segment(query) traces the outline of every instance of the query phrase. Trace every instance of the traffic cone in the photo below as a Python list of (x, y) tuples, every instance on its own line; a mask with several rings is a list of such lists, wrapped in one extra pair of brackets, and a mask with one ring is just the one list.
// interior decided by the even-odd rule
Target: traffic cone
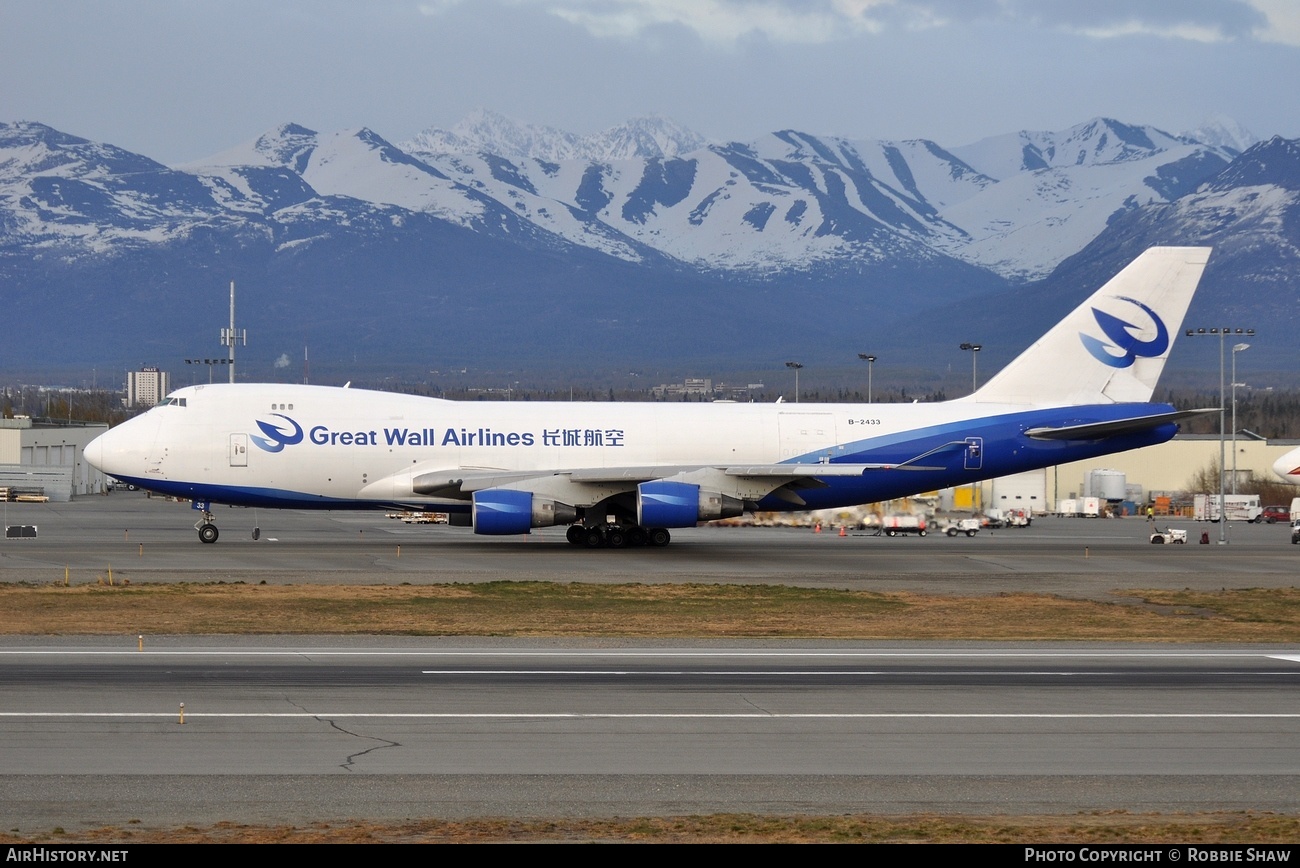
[(839, 537), (847, 537), (847, 534), (845, 526), (841, 526), (839, 533)]
[(820, 534), (822, 531), (822, 527), (820, 522), (816, 522), (814, 526), (814, 532)]

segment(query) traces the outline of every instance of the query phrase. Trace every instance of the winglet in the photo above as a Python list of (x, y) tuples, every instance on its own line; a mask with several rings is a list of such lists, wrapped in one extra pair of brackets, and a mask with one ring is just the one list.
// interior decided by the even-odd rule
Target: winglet
[(1212, 250), (1207, 247), (1150, 247), (970, 397), (973, 401), (1051, 405), (1149, 401)]

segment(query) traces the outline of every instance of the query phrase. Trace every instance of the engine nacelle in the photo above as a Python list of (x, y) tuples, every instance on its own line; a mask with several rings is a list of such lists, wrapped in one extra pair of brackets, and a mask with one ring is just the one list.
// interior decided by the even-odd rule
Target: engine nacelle
[(692, 527), (698, 522), (737, 516), (743, 513), (744, 504), (741, 499), (712, 491), (703, 491), (699, 485), (688, 483), (657, 480), (639, 484), (637, 492), (637, 522), (643, 527), (660, 527), (669, 528)]
[(486, 489), (473, 493), (472, 521), (475, 534), (503, 535), (528, 533), (531, 528), (573, 523), (578, 517), (574, 507), (551, 500), (539, 498), (530, 492), (507, 489)]

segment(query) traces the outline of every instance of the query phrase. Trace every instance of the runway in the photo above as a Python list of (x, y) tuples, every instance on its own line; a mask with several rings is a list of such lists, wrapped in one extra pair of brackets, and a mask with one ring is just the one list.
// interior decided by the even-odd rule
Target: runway
[(1, 649), (0, 800), (20, 829), (75, 817), (96, 823), (301, 822), (352, 817), (595, 816), (752, 811), (763, 813), (854, 812), (1060, 813), (1087, 810), (1300, 810), (1300, 655), (1293, 649), (863, 645), (849, 643), (679, 644), (626, 648), (531, 642), (263, 640), (230, 639), (193, 643), (176, 639), (142, 651), (91, 642), (44, 644), (9, 640)]
[[(799, 642), (567, 642), (315, 637), (151, 637), (142, 653), (133, 640), (9, 637), (0, 640), (0, 797), (9, 827), (29, 831), (114, 824), (303, 823), (347, 818), (625, 816), (713, 813), (1062, 814), (1086, 811), (1300, 810), (1300, 647), (1227, 647)], [(1151, 546), (1145, 520), (1038, 519), (1032, 528), (961, 537), (891, 538), (789, 529), (690, 529), (676, 532), (668, 549), (587, 550), (569, 546), (553, 528), (524, 538), (483, 538), (455, 528), (404, 525), (377, 514), (221, 510), (219, 543), (200, 545), (185, 505), (120, 493), (66, 504), (7, 505), (4, 521), (38, 526), (37, 538), (0, 543), (1, 582), (91, 581), (108, 567), (131, 582), (242, 581), (384, 584), (517, 580), (612, 582), (758, 582), (966, 595), (1030, 591), (1113, 601), (1116, 588), (1294, 587), (1299, 552), (1284, 526), (1231, 526), (1228, 545)], [(1185, 522), (1193, 539), (1218, 527)]]

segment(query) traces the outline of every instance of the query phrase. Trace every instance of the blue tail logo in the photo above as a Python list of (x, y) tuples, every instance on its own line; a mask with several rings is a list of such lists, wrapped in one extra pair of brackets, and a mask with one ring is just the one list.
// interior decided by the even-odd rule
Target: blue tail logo
[(1079, 336), (1084, 346), (1092, 356), (1102, 363), (1115, 368), (1130, 367), (1138, 357), (1150, 358), (1159, 356), (1166, 352), (1169, 346), (1169, 336), (1167, 328), (1161, 319), (1149, 306), (1132, 298), (1115, 296), (1120, 300), (1134, 305), (1146, 313), (1152, 321), (1157, 334), (1149, 340), (1139, 340), (1133, 333), (1139, 326), (1093, 307), (1092, 311), (1097, 323), (1107, 340), (1102, 340), (1080, 331)]
[(272, 415), (288, 422), (291, 428), (287, 429), (273, 423), (257, 420), (257, 425), (267, 437), (265, 438), (254, 435), (249, 435), (254, 443), (263, 450), (272, 453), (281, 452), (285, 446), (300, 443), (303, 438), (303, 431), (300, 425), (294, 420), (282, 414), (277, 413)]

